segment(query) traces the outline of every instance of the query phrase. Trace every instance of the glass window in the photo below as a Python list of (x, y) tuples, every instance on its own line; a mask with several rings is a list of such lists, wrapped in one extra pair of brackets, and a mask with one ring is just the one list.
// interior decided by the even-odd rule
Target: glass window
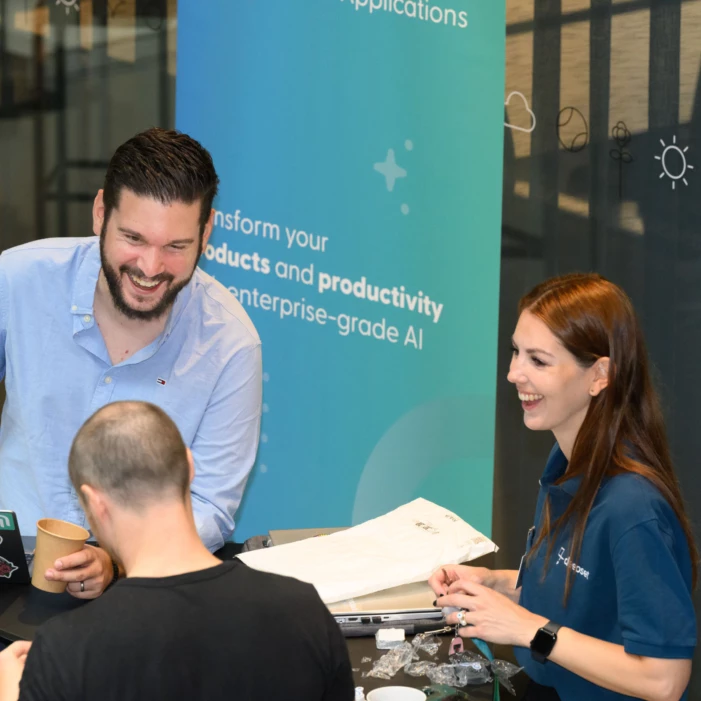
[(91, 204), (103, 180), (106, 163), (117, 146), (136, 132), (155, 125), (173, 127), (176, 36), (176, 0), (0, 0), (0, 163), (0, 250), (42, 237), (91, 235)]

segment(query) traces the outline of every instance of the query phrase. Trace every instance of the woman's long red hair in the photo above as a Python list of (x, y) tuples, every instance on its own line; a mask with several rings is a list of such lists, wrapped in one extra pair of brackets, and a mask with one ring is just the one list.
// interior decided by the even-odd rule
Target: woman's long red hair
[[(567, 524), (572, 526), (571, 561), (578, 561), (587, 519), (603, 479), (621, 472), (635, 473), (647, 479), (659, 490), (677, 515), (685, 534), (691, 556), (693, 586), (697, 585), (698, 553), (671, 459), (661, 408), (650, 378), (647, 355), (641, 330), (630, 300), (619, 287), (597, 274), (570, 274), (544, 281), (519, 301), (519, 313), (527, 311), (541, 320), (583, 367), (590, 367), (600, 358), (610, 358), (607, 388), (593, 398), (575, 441), (566, 477), (581, 476), (580, 486), (564, 514), (552, 524), (548, 499), (544, 506), (543, 527), (530, 553), (534, 553), (543, 541), (547, 541), (547, 563), (557, 535)], [(568, 567), (564, 600), (568, 599), (572, 583), (572, 570)]]

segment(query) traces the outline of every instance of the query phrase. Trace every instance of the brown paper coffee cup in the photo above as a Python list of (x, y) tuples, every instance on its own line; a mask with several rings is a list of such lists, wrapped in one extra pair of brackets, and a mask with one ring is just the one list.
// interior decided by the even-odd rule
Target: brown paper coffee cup
[(65, 591), (67, 583), (58, 581), (47, 581), (44, 576), (47, 569), (53, 568), (56, 560), (81, 550), (90, 534), (86, 529), (71, 523), (57, 519), (45, 518), (37, 521), (37, 531), (36, 548), (33, 563), (32, 585), (41, 590), (54, 593), (61, 593)]

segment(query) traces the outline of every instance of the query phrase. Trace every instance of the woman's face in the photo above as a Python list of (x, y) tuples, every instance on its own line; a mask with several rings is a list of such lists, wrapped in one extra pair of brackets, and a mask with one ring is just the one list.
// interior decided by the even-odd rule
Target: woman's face
[(532, 430), (552, 430), (566, 455), (571, 451), (574, 441), (586, 415), (591, 399), (606, 386), (607, 359), (601, 359), (589, 368), (582, 368), (542, 321), (528, 311), (521, 314), (512, 338), (514, 348), (507, 380), (515, 385), (523, 408), (525, 425)]

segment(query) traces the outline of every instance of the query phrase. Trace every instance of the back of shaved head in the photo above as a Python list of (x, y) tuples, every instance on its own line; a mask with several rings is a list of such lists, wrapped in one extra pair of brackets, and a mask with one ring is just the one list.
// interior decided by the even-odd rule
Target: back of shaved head
[(185, 498), (189, 485), (189, 467), (186, 447), (175, 424), (162, 409), (150, 403), (137, 401), (125, 401), (110, 404), (97, 411), (83, 425), (74, 439), (69, 456), (69, 474), (75, 490), (80, 494), (80, 487), (85, 484), (98, 488), (123, 507), (139, 508), (153, 502)]

